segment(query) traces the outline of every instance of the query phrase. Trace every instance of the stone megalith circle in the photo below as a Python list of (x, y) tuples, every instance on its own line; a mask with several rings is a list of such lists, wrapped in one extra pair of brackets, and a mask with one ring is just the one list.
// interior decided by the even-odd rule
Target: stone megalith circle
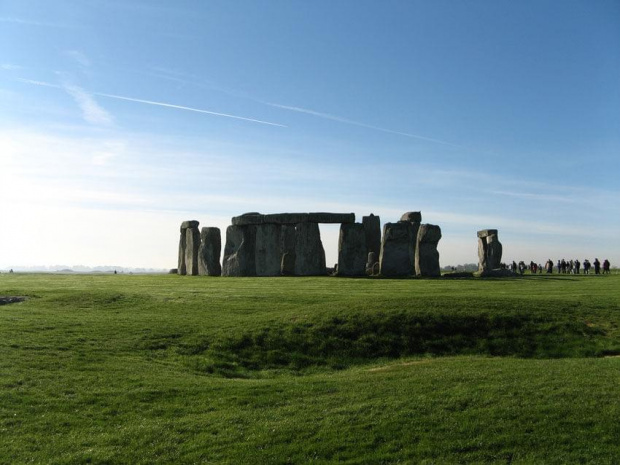
[(404, 221), (400, 221), (396, 223), (384, 223), (383, 235), (379, 260), (380, 266), (380, 275), (387, 277), (401, 277), (408, 276), (413, 274), (412, 259), (413, 248), (412, 227), (411, 223)]
[(201, 242), (198, 254), (198, 267), (199, 275), (216, 276), (221, 276), (221, 271), (220, 257), (221, 251), (221, 236), (220, 229), (216, 227), (203, 227), (201, 231)]
[(326, 271), (325, 252), (321, 240), (319, 227), (318, 223), (307, 222), (305, 223), (300, 223), (295, 226), (295, 270), (294, 274), (300, 276), (312, 276), (325, 275)]
[(341, 224), (340, 231), (338, 249), (338, 259), (337, 276), (364, 276), (368, 254), (367, 255), (366, 229), (364, 223), (352, 223), (348, 224)]
[(439, 260), (439, 253), (437, 249), (438, 243), (442, 236), (440, 226), (429, 224), (422, 224), (419, 229), (417, 239), (417, 244), (415, 258), (415, 268), (417, 276), (428, 277), (437, 277), (441, 276)]

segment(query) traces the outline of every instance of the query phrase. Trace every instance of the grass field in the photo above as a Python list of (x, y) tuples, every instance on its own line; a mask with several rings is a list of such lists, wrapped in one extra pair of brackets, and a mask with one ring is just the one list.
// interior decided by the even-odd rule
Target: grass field
[(471, 279), (401, 280), (317, 278), (215, 278), (174, 276), (1, 274), (0, 296), (27, 296), (27, 301), (0, 306), (0, 463), (370, 463), (620, 463), (620, 276), (527, 276), (516, 279)]

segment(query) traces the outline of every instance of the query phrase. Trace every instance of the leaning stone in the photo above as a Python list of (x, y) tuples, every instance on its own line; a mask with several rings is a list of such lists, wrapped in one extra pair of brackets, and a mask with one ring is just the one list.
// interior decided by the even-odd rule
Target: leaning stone
[(413, 273), (412, 263), (413, 243), (411, 222), (399, 222), (397, 223), (385, 223), (383, 230), (383, 236), (379, 260), (380, 266), (380, 275), (387, 277), (397, 277), (408, 276)]
[(417, 239), (417, 245), (415, 259), (415, 263), (416, 275), (426, 277), (437, 277), (441, 276), (439, 260), (439, 254), (437, 250), (437, 245), (442, 236), (440, 227), (436, 225), (426, 224), (422, 224), (419, 229)]
[(325, 252), (321, 240), (319, 227), (317, 223), (301, 223), (296, 226), (295, 255), (295, 275), (302, 276), (326, 275)]
[(363, 276), (365, 272), (367, 256), (365, 226), (360, 223), (354, 223), (352, 224), (342, 224), (340, 229), (338, 263), (338, 276)]
[(364, 216), (362, 220), (365, 232), (367, 253), (373, 252), (376, 256), (378, 258), (380, 254), (381, 244), (381, 234), (380, 217), (373, 214), (368, 215), (370, 216)]
[(197, 227), (190, 227), (185, 230), (186, 234), (185, 265), (186, 263), (186, 274), (194, 276), (198, 275), (198, 254), (200, 246), (200, 233)]
[(256, 244), (255, 248), (256, 272), (256, 276), (277, 276), (281, 274), (280, 230), (281, 226), (274, 224), (264, 224), (256, 226)]
[(217, 276), (221, 275), (220, 255), (221, 253), (221, 236), (220, 229), (216, 227), (203, 227), (201, 231), (201, 243), (198, 255), (198, 266), (200, 275)]
[(238, 226), (232, 225), (227, 228), (222, 271), (222, 276), (256, 276), (255, 250), (256, 226)]

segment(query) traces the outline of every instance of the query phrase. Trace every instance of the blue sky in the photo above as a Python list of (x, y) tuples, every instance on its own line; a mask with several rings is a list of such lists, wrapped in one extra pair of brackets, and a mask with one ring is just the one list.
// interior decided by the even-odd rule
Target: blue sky
[[(225, 229), (231, 217), (251, 210), (266, 213), (305, 211), (355, 212), (358, 219), (372, 212), (385, 221), (397, 221), (403, 212), (422, 210), (423, 221), (440, 225), (444, 234), (439, 247), (442, 265), (477, 262), (477, 229), (498, 228), (506, 260), (609, 258), (614, 265), (620, 263), (620, 183), (620, 3), (616, 1), (260, 1), (219, 1), (1, 0), (0, 7), (0, 211), (0, 269), (20, 265), (79, 264), (174, 268), (180, 221), (190, 219)], [(337, 227), (322, 228), (328, 263), (336, 261)]]

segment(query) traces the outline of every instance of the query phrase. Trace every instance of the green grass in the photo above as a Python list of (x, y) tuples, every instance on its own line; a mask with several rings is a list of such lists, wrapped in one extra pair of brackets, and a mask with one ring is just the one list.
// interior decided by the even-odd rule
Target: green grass
[(464, 463), (620, 463), (620, 299), (620, 276), (527, 276), (517, 279), (398, 280), (318, 278), (207, 278), (201, 277), (1, 274), (0, 295), (27, 296), (26, 302), (0, 306), (0, 463)]

